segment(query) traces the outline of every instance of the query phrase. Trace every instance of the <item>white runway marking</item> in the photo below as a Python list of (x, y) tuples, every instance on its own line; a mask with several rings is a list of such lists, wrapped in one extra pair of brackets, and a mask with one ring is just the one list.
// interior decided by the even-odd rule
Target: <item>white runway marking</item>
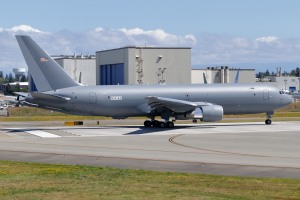
[(42, 131), (38, 130), (34, 130), (36, 131), (24, 131), (26, 132), (33, 135), (44, 138), (57, 138), (62, 136), (57, 135)]

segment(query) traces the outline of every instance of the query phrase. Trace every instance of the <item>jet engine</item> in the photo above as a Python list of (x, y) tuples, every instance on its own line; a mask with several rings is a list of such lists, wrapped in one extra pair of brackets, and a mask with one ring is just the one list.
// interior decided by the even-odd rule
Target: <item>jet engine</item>
[(222, 120), (223, 116), (223, 107), (219, 105), (206, 105), (208, 106), (204, 106), (197, 108), (193, 111), (184, 115), (178, 115), (177, 114), (176, 119), (180, 120), (193, 119), (200, 119), (201, 121), (208, 122), (213, 122)]

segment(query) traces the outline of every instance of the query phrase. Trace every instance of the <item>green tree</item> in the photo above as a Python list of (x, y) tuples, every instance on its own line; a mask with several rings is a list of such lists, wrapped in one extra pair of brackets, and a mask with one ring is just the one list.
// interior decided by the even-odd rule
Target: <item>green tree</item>
[(6, 85), (6, 87), (4, 91), (4, 95), (12, 95), (13, 93), (12, 87), (11, 87), (9, 83)]
[(292, 70), (291, 71), (289, 74), (290, 76), (294, 76), (299, 77), (300, 72), (300, 68), (298, 67)]
[(20, 92), (21, 90), (20, 85), (21, 84), (17, 83), (13, 90), (13, 92)]
[(291, 76), (296, 76), (296, 70), (290, 70), (292, 71), (288, 74)]
[(11, 83), (15, 81), (14, 77), (13, 76), (11, 72), (8, 77), (8, 82)]
[(6, 73), (4, 80), (5, 78), (5, 83), (8, 83), (9, 82), (9, 78), (7, 74)]
[(298, 66), (295, 71), (296, 71), (295, 76), (300, 77), (300, 68)]
[(260, 72), (256, 74), (256, 78), (261, 79), (265, 76), (264, 75), (262, 72)]
[(0, 84), (4, 84), (5, 83), (5, 79), (2, 77), (0, 77)]
[(28, 81), (26, 76), (24, 75), (23, 74), (20, 81), (23, 82), (27, 82)]

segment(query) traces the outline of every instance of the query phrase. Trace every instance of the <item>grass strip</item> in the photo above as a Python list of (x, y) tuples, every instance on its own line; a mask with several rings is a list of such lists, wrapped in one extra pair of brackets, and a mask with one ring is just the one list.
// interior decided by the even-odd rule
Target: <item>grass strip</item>
[(103, 199), (287, 199), (300, 199), (300, 180), (272, 178), (255, 178), (194, 174), (188, 173), (158, 172), (142, 170), (127, 170), (102, 167), (75, 166), (69, 165), (56, 165), (6, 161), (0, 161), (0, 198), (3, 199)]

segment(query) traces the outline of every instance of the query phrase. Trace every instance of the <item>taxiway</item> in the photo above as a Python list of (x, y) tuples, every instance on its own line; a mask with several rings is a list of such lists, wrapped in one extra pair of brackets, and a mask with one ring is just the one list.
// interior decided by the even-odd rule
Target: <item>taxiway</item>
[(59, 122), (55, 123), (32, 122), (24, 123), (1, 122), (0, 133), (0, 160), (11, 160), (37, 162), (102, 166), (135, 169), (145, 169), (163, 171), (171, 171), (245, 176), (300, 178), (300, 122), (275, 122), (270, 126), (263, 123), (225, 123), (176, 125), (174, 129), (145, 128), (141, 126), (132, 125), (112, 126), (86, 126), (72, 127), (62, 126)]

